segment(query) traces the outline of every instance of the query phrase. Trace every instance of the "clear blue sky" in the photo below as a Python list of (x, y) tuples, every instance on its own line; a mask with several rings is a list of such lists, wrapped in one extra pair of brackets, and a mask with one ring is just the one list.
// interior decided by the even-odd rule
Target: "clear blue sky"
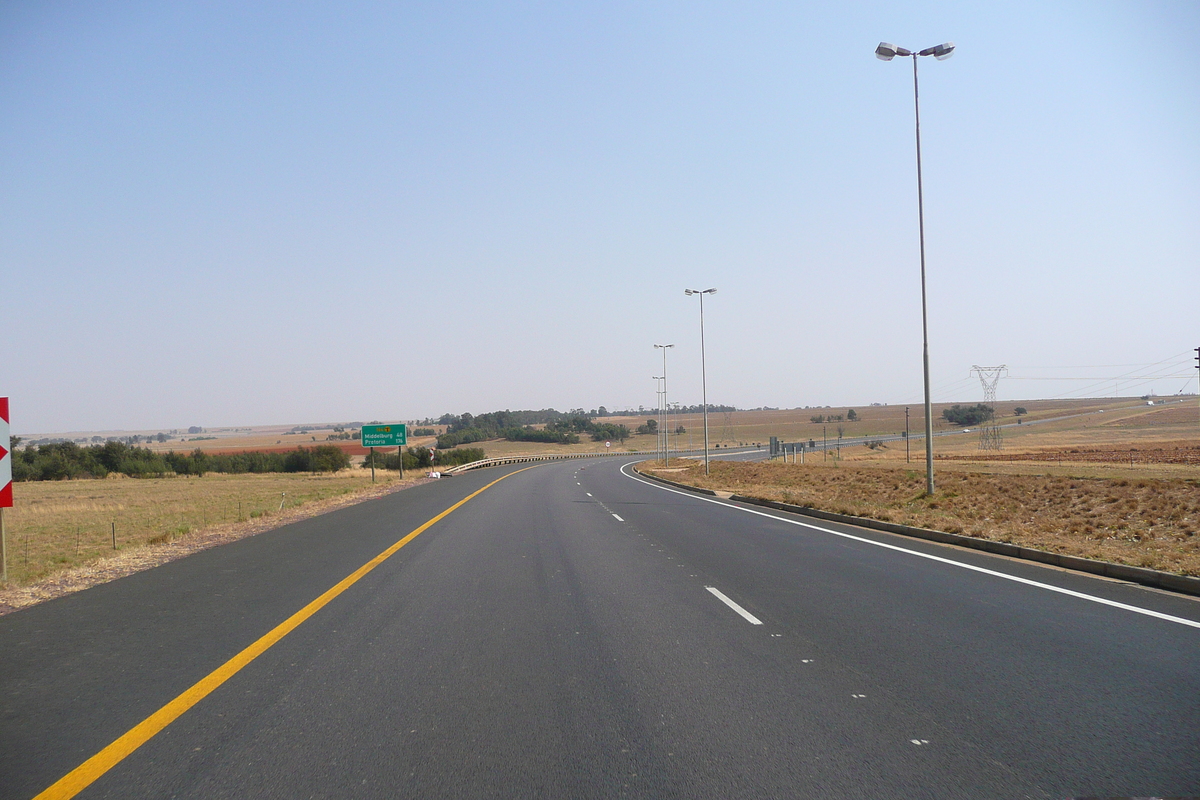
[(592, 3), (9, 2), (0, 8), (0, 395), (11, 395), (14, 433), (407, 418), (504, 408), (655, 406), (656, 343), (675, 343), (668, 367), (672, 400), (700, 402), (699, 304), (683, 288), (719, 288), (705, 304), (709, 401), (748, 407), (921, 402), (921, 332), (911, 60), (877, 61), (872, 52), (881, 39), (914, 49), (954, 40), (954, 58), (920, 60), (933, 400), (982, 400), (970, 366), (1008, 364), (1001, 399), (1197, 391), (1191, 349), (1200, 343), (1200, 7), (1193, 0), (1124, 2)]

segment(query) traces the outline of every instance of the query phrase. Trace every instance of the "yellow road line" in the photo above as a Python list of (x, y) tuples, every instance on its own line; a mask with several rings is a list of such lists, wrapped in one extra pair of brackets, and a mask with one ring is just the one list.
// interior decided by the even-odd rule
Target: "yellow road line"
[(34, 800), (65, 800), (72, 798), (181, 716), (255, 659), (423, 532), (480, 494), (506, 478), (541, 465), (535, 465), (515, 471), (493, 481), (443, 511), (402, 538), (185, 691), (35, 797)]

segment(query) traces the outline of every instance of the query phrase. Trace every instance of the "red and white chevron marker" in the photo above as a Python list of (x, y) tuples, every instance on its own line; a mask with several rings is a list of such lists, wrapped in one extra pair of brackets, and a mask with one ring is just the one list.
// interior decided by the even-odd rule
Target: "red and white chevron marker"
[(9, 398), (0, 396), (0, 508), (13, 507), (12, 480), (12, 469), (9, 416)]

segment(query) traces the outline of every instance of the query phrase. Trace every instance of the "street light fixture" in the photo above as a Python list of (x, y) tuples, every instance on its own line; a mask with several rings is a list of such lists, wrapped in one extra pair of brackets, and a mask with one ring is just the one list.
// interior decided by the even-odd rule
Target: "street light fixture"
[(663, 433), (664, 441), (664, 466), (669, 468), (669, 408), (667, 396), (667, 349), (675, 347), (674, 343), (665, 345), (655, 344), (654, 347), (663, 351), (663, 358), (664, 368), (662, 396), (662, 404), (664, 411), (664, 423), (665, 425)]
[(704, 440), (704, 454), (705, 474), (709, 475), (709, 445), (706, 390), (706, 377), (704, 331), (703, 298), (705, 294), (715, 294), (717, 290), (713, 288), (702, 290), (684, 289), (687, 296), (699, 295), (700, 305), (700, 321), (702, 356), (702, 389)]
[(889, 61), (898, 56), (906, 57), (911, 56), (913, 60), (915, 120), (917, 165), (921, 281), (925, 420), (925, 432), (927, 483), (927, 495), (932, 496), (934, 492), (932, 429), (932, 419), (927, 314), (925, 251), (923, 215), (923, 199), (919, 115), (919, 93), (917, 71), (917, 58), (933, 55), (937, 60), (944, 60), (952, 55), (955, 46), (951, 41), (916, 52), (882, 41), (874, 51), (879, 60)]

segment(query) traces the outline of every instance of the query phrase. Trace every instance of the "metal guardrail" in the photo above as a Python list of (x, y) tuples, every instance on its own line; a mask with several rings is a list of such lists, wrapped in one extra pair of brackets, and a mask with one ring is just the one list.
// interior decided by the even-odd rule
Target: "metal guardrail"
[[(658, 457), (661, 451), (619, 451), (611, 452), (518, 455), (502, 457), (488, 458), (439, 471), (444, 475), (453, 476), (469, 470), (494, 466), (541, 461), (561, 460), (600, 457), (641, 456)], [(671, 451), (670, 457), (680, 457), (702, 455), (703, 449)], [(720, 452), (725, 452), (727, 448), (722, 448)]]

